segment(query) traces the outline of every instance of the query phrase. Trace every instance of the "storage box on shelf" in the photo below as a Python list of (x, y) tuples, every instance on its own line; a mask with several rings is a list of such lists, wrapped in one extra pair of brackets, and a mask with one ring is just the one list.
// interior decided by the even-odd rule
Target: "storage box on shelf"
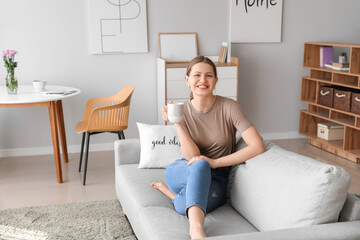
[(334, 100), (333, 107), (337, 109), (345, 111), (350, 112), (351, 102), (351, 93), (349, 90), (345, 89), (335, 89), (334, 94)]
[[(360, 97), (358, 93), (360, 90), (360, 44), (326, 43), (304, 43), (304, 50), (303, 67), (309, 69), (309, 77), (302, 77), (301, 100), (307, 103), (307, 110), (301, 110), (300, 115), (299, 133), (308, 137), (308, 142), (311, 144), (355, 162), (360, 162), (360, 112), (356, 112), (357, 107), (353, 107), (354, 101), (354, 96)], [(350, 49), (349, 62), (349, 72), (338, 71), (320, 66), (320, 46), (328, 46), (346, 48)], [(344, 138), (339, 140), (326, 140), (322, 139), (317, 136), (318, 124), (325, 124), (329, 122), (335, 123), (344, 126)], [(338, 96), (346, 94), (344, 97), (336, 99), (336, 92)], [(325, 94), (328, 90), (330, 92)]]
[(335, 124), (330, 122), (325, 124), (322, 123), (318, 123), (317, 136), (318, 137), (327, 140), (342, 140), (344, 137), (344, 126), (337, 124)]
[(352, 95), (351, 108), (351, 112), (355, 113), (360, 114), (360, 93), (353, 93)]

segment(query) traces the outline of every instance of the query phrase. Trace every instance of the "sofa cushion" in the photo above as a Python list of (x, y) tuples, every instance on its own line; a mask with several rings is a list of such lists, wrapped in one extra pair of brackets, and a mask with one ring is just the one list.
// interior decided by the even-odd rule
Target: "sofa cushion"
[(181, 156), (180, 143), (178, 139), (176, 129), (174, 125), (165, 126), (163, 125), (152, 125), (137, 123), (140, 139), (141, 148), (139, 168), (165, 168), (171, 163)]
[[(144, 239), (151, 240), (169, 240), (167, 239), (175, 240), (190, 239), (189, 232), (189, 222), (186, 217), (169, 208), (152, 206), (142, 209), (139, 215), (139, 219), (142, 232), (145, 233)], [(258, 232), (258, 230), (239, 214), (229, 205), (226, 204), (206, 215), (204, 226), (204, 231), (208, 237), (215, 236), (219, 236), (240, 233)]]
[(128, 164), (126, 165), (121, 165), (116, 168), (116, 187), (121, 190), (118, 194), (124, 200), (128, 199), (133, 206), (132, 208), (137, 209), (138, 212), (141, 207), (148, 206), (161, 206), (170, 208), (174, 209), (172, 204), (170, 200), (164, 195), (157, 190), (151, 187), (151, 183), (155, 181), (158, 182), (165, 182), (165, 169), (139, 169), (137, 164)]
[(239, 165), (234, 176), (234, 182), (231, 191), (231, 203), (234, 208), (258, 229), (262, 231), (296, 227), (332, 222), (336, 222), (339, 216), (340, 211), (345, 201), (350, 182), (350, 176), (346, 171), (339, 167), (329, 165), (295, 153), (287, 151), (273, 144), (272, 143), (265, 153), (259, 155), (243, 164)]

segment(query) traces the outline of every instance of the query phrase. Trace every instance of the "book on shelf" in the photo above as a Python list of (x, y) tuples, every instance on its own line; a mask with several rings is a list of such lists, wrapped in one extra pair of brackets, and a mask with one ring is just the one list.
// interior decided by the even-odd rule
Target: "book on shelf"
[(334, 50), (332, 46), (320, 46), (320, 67), (325, 67), (325, 64), (332, 64), (333, 62), (333, 60)]
[(219, 55), (218, 62), (222, 62), (224, 57), (225, 51), (225, 46), (221, 46)]
[(349, 67), (338, 67), (331, 64), (325, 64), (325, 65), (324, 67), (339, 71), (349, 71)]
[(336, 67), (349, 67), (349, 63), (343, 63), (333, 62), (332, 65)]
[(223, 63), (225, 63), (227, 58), (228, 47), (228, 43), (226, 42), (222, 42), (222, 47), (221, 45), (220, 52), (218, 62)]

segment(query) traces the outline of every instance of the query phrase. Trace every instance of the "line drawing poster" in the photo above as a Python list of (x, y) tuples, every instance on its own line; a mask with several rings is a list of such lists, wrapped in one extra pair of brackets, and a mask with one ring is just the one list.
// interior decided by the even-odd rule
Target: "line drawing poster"
[(282, 10), (283, 0), (230, 0), (230, 41), (235, 43), (256, 42), (281, 42), (282, 16)]
[(120, 53), (127, 53), (148, 52), (147, 27), (146, 0), (88, 0), (89, 36), (90, 53), (95, 54)]

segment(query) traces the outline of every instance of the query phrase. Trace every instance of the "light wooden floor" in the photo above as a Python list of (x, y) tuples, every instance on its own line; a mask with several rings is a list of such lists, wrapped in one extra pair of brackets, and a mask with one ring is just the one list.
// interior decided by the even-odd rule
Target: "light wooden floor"
[[(83, 202), (116, 198), (114, 183), (114, 155), (112, 151), (104, 152), (93, 152), (89, 154), (89, 160), (87, 176), (87, 186), (82, 186), (82, 172), (78, 173), (78, 162), (79, 154), (69, 154), (69, 163), (63, 165), (63, 177), (65, 182), (62, 184), (57, 184), (54, 160), (52, 155), (0, 158), (0, 209), (15, 208), (21, 207), (54, 204), (77, 202)], [(306, 139), (288, 139), (286, 140), (274, 140), (274, 142), (284, 148), (321, 161), (340, 166), (347, 170), (352, 176), (352, 181), (349, 191), (360, 193), (360, 165), (344, 159), (307, 144)]]

